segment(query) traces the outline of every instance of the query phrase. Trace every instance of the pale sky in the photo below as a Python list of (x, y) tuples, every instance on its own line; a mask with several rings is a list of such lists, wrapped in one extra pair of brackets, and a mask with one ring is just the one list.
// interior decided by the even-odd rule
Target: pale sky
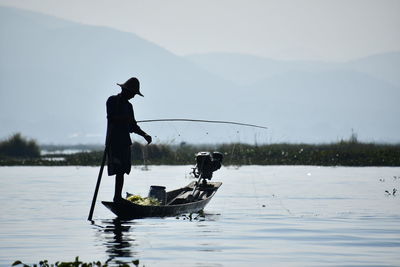
[(32, 10), (86, 24), (107, 26), (124, 31), (132, 32), (147, 40), (157, 44), (178, 55), (212, 52), (236, 52), (256, 55), (278, 59), (297, 59), (343, 61), (382, 52), (400, 51), (400, 1), (396, 0), (279, 0), (275, 1), (263, 0), (201, 0), (197, 1), (185, 0), (56, 0), (0, 0), (0, 5), (17, 7)]

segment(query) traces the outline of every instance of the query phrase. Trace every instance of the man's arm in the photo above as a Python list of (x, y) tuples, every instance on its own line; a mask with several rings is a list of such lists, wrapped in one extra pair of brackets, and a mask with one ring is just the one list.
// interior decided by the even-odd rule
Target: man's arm
[(130, 106), (131, 110), (130, 115), (131, 113), (131, 117), (129, 122), (130, 124), (130, 132), (136, 133), (137, 134), (143, 137), (147, 142), (149, 145), (152, 141), (152, 137), (142, 130), (138, 125), (135, 119), (132, 106)]
[(149, 145), (152, 141), (152, 137), (145, 132), (138, 126), (136, 121), (134, 121), (133, 123), (132, 121), (131, 128), (131, 132), (133, 132), (143, 137), (147, 142)]

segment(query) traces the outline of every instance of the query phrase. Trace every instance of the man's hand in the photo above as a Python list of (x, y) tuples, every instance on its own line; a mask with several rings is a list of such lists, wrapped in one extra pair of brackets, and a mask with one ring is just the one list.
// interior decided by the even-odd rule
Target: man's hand
[(149, 145), (152, 141), (152, 137), (150, 135), (146, 134), (143, 136), (144, 138), (147, 142)]

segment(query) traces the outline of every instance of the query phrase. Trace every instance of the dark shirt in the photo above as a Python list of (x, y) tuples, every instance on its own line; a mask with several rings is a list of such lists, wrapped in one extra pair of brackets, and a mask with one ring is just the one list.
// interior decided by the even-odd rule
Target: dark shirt
[(129, 133), (133, 132), (140, 135), (145, 135), (145, 132), (138, 126), (134, 116), (133, 108), (131, 103), (119, 94), (109, 97), (106, 104), (107, 110), (107, 135), (106, 144), (114, 146), (130, 146), (132, 143)]

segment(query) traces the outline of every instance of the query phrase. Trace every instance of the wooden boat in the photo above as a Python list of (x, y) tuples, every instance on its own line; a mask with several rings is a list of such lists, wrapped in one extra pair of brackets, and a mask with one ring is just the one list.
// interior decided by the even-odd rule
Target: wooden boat
[(127, 200), (123, 200), (119, 202), (112, 202), (102, 201), (103, 204), (121, 219), (131, 219), (149, 217), (161, 217), (174, 216), (186, 213), (193, 213), (201, 211), (209, 202), (222, 184), (221, 182), (205, 182), (205, 179), (201, 184), (199, 179), (199, 182), (194, 181), (186, 186), (172, 191), (166, 192), (166, 204), (158, 206), (144, 205), (139, 205)]
[(199, 152), (196, 156), (196, 165), (193, 169), (193, 176), (199, 180), (193, 182), (182, 188), (167, 192), (165, 192), (165, 188), (163, 188), (163, 197), (160, 198), (162, 205), (140, 205), (124, 199), (117, 202), (111, 202), (103, 201), (102, 204), (104, 205), (120, 218), (123, 219), (129, 219), (149, 217), (159, 217), (174, 216), (186, 213), (194, 213), (203, 210), (222, 184), (221, 182), (209, 182), (206, 180), (211, 180), (213, 172), (220, 169), (223, 156), (220, 152)]

